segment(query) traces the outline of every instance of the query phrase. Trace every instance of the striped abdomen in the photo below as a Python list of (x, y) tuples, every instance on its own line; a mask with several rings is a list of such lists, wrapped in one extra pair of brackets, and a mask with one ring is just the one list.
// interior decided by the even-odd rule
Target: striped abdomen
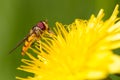
[(22, 48), (22, 53), (20, 54), (24, 55), (25, 53), (31, 45), (36, 39), (36, 34), (32, 33), (34, 34), (32, 34), (26, 39), (23, 47)]

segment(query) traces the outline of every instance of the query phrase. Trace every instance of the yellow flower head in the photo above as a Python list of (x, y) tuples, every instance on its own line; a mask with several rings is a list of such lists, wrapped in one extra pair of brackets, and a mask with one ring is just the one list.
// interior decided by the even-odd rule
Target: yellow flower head
[[(35, 75), (30, 77), (25, 78), (17, 77), (17, 79), (24, 80), (90, 80), (102, 79), (107, 78), (108, 74), (113, 74), (120, 73), (120, 56), (116, 54), (115, 54), (111, 51), (113, 50), (120, 47), (120, 21), (118, 17), (117, 19), (118, 9), (118, 5), (116, 5), (115, 10), (114, 10), (112, 15), (111, 16), (108, 20), (104, 21), (102, 19), (104, 15), (103, 9), (101, 9), (97, 16), (92, 15), (89, 20), (85, 20), (77, 19), (72, 24), (68, 25), (61, 25), (63, 24), (57, 22), (53, 32), (56, 33), (52, 35), (47, 33), (46, 32), (47, 37), (44, 36), (38, 41), (37, 42), (36, 47), (37, 48), (29, 48), (32, 50), (37, 54), (37, 57), (35, 57), (31, 54), (29, 52), (25, 53), (29, 56), (30, 60), (26, 59), (22, 59), (22, 62), (26, 64), (27, 65), (22, 65), (17, 69), (32, 73)], [(36, 49), (40, 50), (40, 52), (39, 53)], [(37, 46), (41, 46), (39, 47), (37, 47)]]

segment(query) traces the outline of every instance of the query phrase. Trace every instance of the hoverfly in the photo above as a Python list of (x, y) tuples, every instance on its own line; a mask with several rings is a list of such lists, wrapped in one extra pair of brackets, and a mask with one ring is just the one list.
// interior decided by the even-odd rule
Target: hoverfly
[(12, 49), (9, 53), (11, 53), (24, 42), (24, 47), (23, 45), (22, 50), (21, 54), (24, 55), (25, 53), (31, 45), (33, 42), (37, 41), (37, 38), (38, 40), (45, 31), (51, 32), (50, 31), (48, 25), (46, 22), (47, 21), (42, 21), (38, 22), (35, 26), (34, 25), (26, 37), (16, 45), (16, 47)]

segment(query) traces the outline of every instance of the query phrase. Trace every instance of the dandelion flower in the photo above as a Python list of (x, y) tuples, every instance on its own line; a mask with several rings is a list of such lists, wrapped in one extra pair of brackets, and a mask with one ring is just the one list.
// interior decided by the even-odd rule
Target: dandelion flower
[[(30, 46), (30, 49), (38, 56), (35, 56), (29, 52), (26, 52), (27, 56), (31, 59), (22, 59), (23, 64), (25, 65), (22, 65), (17, 69), (31, 73), (35, 76), (30, 76), (26, 78), (17, 77), (17, 79), (22, 80), (99, 80), (107, 78), (109, 74), (119, 74), (120, 72), (120, 56), (116, 54), (111, 50), (113, 50), (120, 47), (120, 21), (118, 17), (117, 16), (119, 11), (118, 10), (118, 6), (117, 4), (110, 18), (105, 21), (102, 20), (104, 13), (103, 9), (101, 9), (96, 17), (92, 15), (89, 20), (85, 20), (77, 19), (71, 24), (67, 25), (63, 25), (63, 24), (56, 22), (56, 26), (53, 30), (55, 34), (53, 35), (45, 33), (50, 37), (50, 38), (43, 36), (41, 37), (39, 41), (36, 41), (40, 44), (36, 44), (34, 48)], [(41, 51), (39, 53), (36, 49), (36, 48)], [(40, 46), (40, 48), (38, 47), (36, 46)]]

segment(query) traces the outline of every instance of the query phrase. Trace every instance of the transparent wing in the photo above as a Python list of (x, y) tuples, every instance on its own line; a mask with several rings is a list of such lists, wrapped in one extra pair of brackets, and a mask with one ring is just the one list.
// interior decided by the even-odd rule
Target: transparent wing
[(25, 37), (24, 38), (24, 39), (19, 42), (12, 50), (10, 50), (9, 54), (10, 54), (16, 49), (24, 42), (25, 42), (25, 40), (31, 35), (29, 34)]

